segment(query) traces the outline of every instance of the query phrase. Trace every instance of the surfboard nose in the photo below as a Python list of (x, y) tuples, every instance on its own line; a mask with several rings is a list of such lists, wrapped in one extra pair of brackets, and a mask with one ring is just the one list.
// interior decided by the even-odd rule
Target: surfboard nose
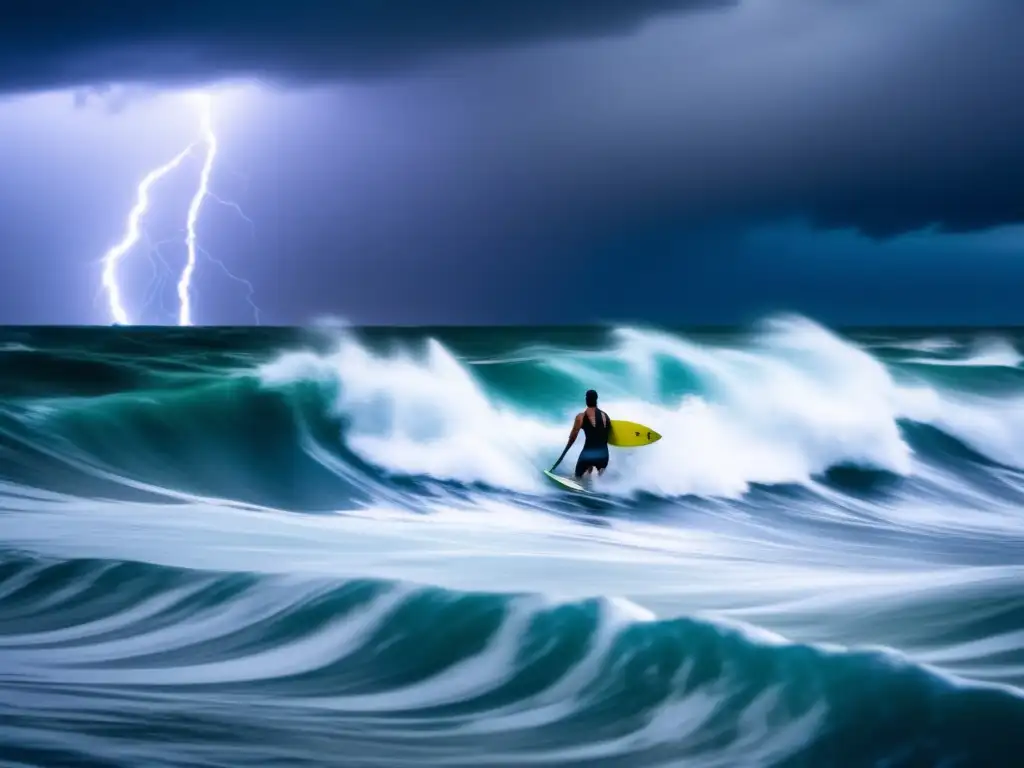
[(620, 447), (637, 447), (649, 445), (659, 440), (661, 436), (657, 431), (637, 422), (612, 419), (610, 422), (609, 445)]

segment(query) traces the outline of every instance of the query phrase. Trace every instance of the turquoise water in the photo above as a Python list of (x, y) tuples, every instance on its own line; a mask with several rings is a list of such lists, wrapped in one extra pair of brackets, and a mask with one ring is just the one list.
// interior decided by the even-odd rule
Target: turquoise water
[[(782, 317), (743, 329), (704, 331), (648, 328), (356, 329), (7, 329), (0, 334), (0, 759), (3, 765), (574, 765), (1011, 765), (1024, 743), (1024, 599), (1021, 594), (1024, 530), (1024, 374), (1015, 330), (832, 331), (801, 317)], [(561, 451), (585, 389), (594, 387), (611, 416), (650, 424), (665, 436), (653, 447), (614, 451), (598, 503), (561, 492), (540, 475)]]

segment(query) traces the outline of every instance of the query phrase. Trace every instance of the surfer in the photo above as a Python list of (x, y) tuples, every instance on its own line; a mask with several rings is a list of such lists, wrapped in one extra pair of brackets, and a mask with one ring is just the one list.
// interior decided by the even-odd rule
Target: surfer
[(586, 410), (576, 415), (566, 447), (551, 469), (553, 473), (576, 440), (581, 428), (585, 436), (585, 443), (577, 461), (574, 474), (577, 479), (589, 476), (595, 468), (600, 476), (608, 466), (609, 457), (608, 444), (610, 429), (610, 420), (607, 414), (597, 408), (598, 393), (594, 390), (588, 390), (585, 395)]

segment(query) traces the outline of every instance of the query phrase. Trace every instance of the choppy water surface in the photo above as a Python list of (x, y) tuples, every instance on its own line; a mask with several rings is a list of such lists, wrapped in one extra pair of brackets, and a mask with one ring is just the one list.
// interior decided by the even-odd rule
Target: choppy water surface
[[(9, 329), (0, 333), (0, 764), (12, 766), (412, 766), (639, 766), (1016, 765), (1024, 744), (1024, 347), (1013, 331), (836, 333), (799, 317), (786, 317), (727, 334), (630, 328), (405, 330)], [(665, 436), (652, 447), (614, 453), (596, 499), (563, 493), (539, 473), (559, 455), (585, 389), (594, 387), (610, 415), (651, 425)]]

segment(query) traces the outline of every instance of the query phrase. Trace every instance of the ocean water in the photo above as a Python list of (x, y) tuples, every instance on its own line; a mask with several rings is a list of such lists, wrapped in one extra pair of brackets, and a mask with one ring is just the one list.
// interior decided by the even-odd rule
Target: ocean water
[[(1003, 330), (836, 331), (792, 315), (725, 332), (649, 328), (501, 329), (6, 329), (0, 332), (0, 763), (4, 766), (954, 766), (1021, 765), (1024, 743), (1024, 336)], [(539, 474), (561, 451), (585, 389), (594, 387), (609, 415), (649, 424), (665, 436), (652, 447), (617, 451), (593, 498), (561, 492)]]

